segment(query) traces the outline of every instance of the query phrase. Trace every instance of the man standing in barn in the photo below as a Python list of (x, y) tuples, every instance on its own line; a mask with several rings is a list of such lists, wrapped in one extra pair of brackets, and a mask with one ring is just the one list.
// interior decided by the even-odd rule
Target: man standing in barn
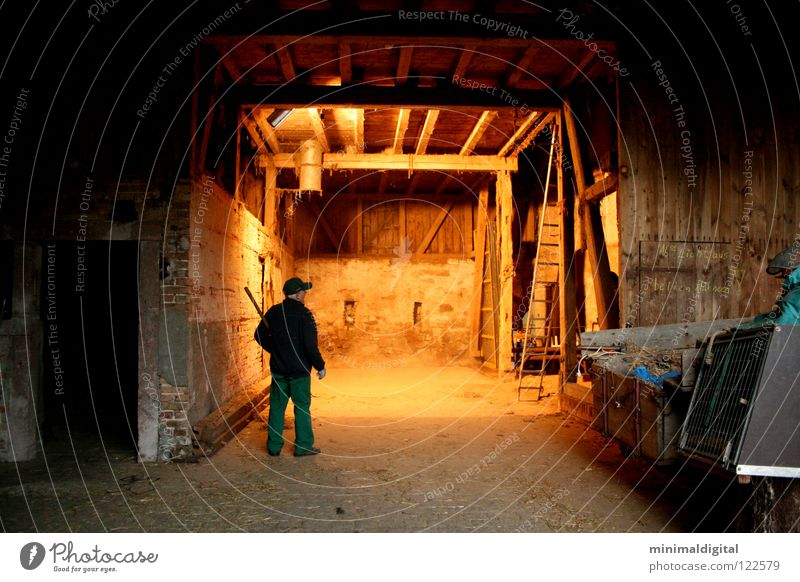
[(304, 306), (305, 297), (312, 284), (295, 277), (285, 281), (283, 292), (286, 297), (282, 303), (275, 305), (268, 310), (255, 332), (255, 339), (260, 346), (271, 354), (270, 367), (272, 378), (268, 424), (267, 450), (270, 456), (278, 456), (284, 444), (283, 432), (286, 407), (290, 398), (294, 404), (295, 420), (295, 445), (294, 456), (316, 455), (322, 451), (314, 445), (314, 437), (310, 412), (311, 399), (310, 384), (311, 367), (317, 369), (319, 380), (326, 376), (325, 363), (317, 346), (317, 329), (312, 313)]

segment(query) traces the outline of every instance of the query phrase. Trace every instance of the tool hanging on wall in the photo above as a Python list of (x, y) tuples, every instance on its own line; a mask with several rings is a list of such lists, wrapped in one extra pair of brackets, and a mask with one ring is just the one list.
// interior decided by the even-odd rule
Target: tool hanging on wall
[(265, 325), (269, 330), (269, 326), (265, 317), (265, 314), (260, 307), (256, 301), (253, 295), (247, 286), (245, 286), (244, 289), (248, 297), (249, 297), (259, 316)]

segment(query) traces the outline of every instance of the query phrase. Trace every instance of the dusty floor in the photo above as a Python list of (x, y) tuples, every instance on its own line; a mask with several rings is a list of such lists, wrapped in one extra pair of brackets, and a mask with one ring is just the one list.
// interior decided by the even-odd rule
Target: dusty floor
[[(587, 532), (723, 531), (732, 527), (732, 485), (687, 467), (658, 470), (642, 459), (623, 459), (615, 443), (559, 412), (557, 395), (535, 402), (518, 402), (516, 384), (470, 368), (398, 368), (389, 370), (331, 369), (325, 381), (312, 383), (316, 436), (323, 455), (295, 459), (288, 445), (279, 458), (266, 456), (264, 422), (256, 420), (214, 457), (194, 464), (144, 465), (135, 463), (130, 452), (86, 435), (72, 435), (76, 455), (67, 436), (47, 444), (47, 459), (0, 467), (0, 524), (4, 531), (149, 532), (213, 532), (236, 531), (283, 532), (462, 532), (466, 531)], [(292, 438), (292, 423), (287, 421), (287, 440)]]

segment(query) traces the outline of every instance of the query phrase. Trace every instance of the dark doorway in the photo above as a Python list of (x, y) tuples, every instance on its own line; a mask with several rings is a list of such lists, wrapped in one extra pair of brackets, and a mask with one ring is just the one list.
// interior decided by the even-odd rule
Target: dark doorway
[(48, 442), (97, 436), (105, 447), (133, 452), (138, 438), (137, 422), (138, 316), (137, 292), (138, 246), (136, 242), (58, 242), (43, 244), (42, 292), (43, 350), (43, 407), (45, 448)]

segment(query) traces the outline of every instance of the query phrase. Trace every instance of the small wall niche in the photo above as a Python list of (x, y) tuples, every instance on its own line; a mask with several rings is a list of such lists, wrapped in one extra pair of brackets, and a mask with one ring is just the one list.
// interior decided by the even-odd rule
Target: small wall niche
[(346, 327), (351, 327), (355, 325), (355, 308), (356, 302), (353, 300), (344, 300), (344, 311), (343, 313), (344, 323)]
[(413, 310), (413, 324), (416, 325), (420, 323), (422, 318), (422, 302), (415, 302)]

